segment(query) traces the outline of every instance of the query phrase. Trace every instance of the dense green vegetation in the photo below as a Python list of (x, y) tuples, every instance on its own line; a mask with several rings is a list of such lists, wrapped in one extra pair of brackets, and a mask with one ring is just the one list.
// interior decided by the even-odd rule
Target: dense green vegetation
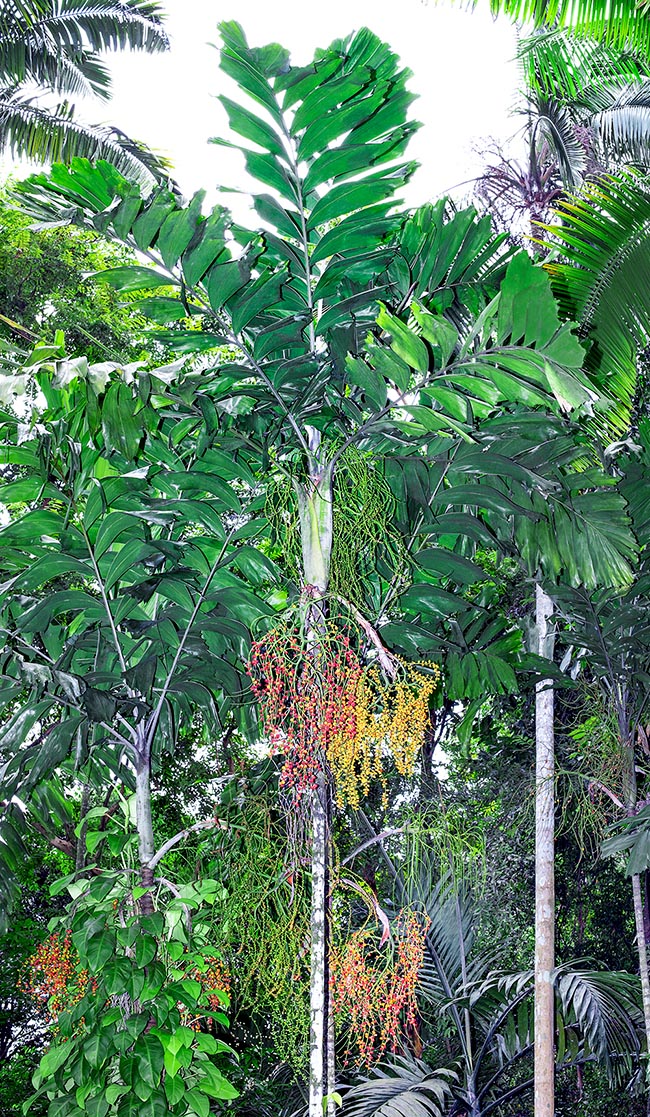
[[(417, 169), (406, 153), (414, 129), (408, 73), (388, 45), (364, 28), (296, 66), (278, 43), (253, 48), (238, 23), (221, 24), (221, 68), (232, 80), (228, 134), (260, 187), (253, 200), (259, 227), (244, 228), (200, 193), (187, 202), (141, 167), (95, 148), (40, 147), (52, 167), (8, 187), (0, 209), (0, 504), (0, 720), (0, 913), (0, 1102), (7, 1117), (207, 1117), (212, 1113), (370, 1117), (552, 1117), (552, 1113), (640, 1117), (648, 1112), (650, 869), (648, 576), (650, 445), (644, 351), (648, 344), (646, 134), (647, 18), (639, 8), (610, 21), (594, 6), (501, 5), (549, 31), (523, 43), (530, 113), (528, 178), (491, 166), (477, 191), (485, 210), (444, 199), (409, 212), (394, 197)], [(37, 39), (49, 2), (13, 9), (0, 25), (0, 62), (15, 80), (95, 72), (101, 45), (163, 46), (157, 5), (60, 4), (83, 39)], [(19, 17), (31, 27), (30, 53), (16, 48)]]

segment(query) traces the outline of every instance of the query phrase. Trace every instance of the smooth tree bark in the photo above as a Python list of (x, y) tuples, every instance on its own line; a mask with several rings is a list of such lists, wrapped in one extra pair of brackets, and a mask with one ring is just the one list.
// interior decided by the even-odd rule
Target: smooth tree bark
[(321, 775), (318, 780), (318, 787), (312, 795), (311, 811), (312, 817), (312, 854), (311, 859), (312, 881), (311, 914), (310, 920), (311, 940), (310, 997), (310, 1063), (309, 1086), (309, 1117), (323, 1117), (323, 1100), (327, 1086), (326, 1054), (327, 1050), (328, 992), (326, 979), (327, 967), (327, 817), (326, 800), (327, 792), (325, 776)]
[[(328, 971), (329, 929), (330, 790), (327, 773), (323, 768), (311, 797), (311, 853), (312, 887), (310, 927), (311, 938), (310, 981), (310, 1026), (309, 1117), (323, 1117), (325, 1100), (327, 1115), (333, 1111), (334, 1102), (331, 1097), (335, 1079), (333, 1023), (330, 1012)], [(330, 465), (319, 463), (320, 438), (317, 432), (310, 432), (310, 472), (306, 483), (297, 486), (303, 565), (305, 616), (305, 627), (310, 652), (318, 660), (325, 618), (325, 599), (328, 589), (333, 530), (332, 470)]]
[(151, 790), (151, 759), (149, 750), (145, 749), (138, 753), (136, 764), (136, 826), (138, 838), (138, 856), (140, 871), (140, 885), (148, 890), (140, 899), (140, 909), (143, 915), (153, 913), (153, 899), (151, 893), (154, 881), (154, 871), (151, 865), (155, 852), (155, 844), (153, 828)]
[(637, 949), (638, 954), (646, 1039), (648, 1050), (650, 1050), (650, 979), (648, 969), (648, 957), (644, 921), (644, 909), (641, 886), (641, 879), (638, 873), (631, 877), (632, 885)]
[[(640, 874), (631, 875), (636, 944), (638, 957), (647, 1051), (650, 1055), (650, 974), (648, 966), (648, 955), (646, 935), (646, 921), (644, 909), (644, 899)], [(624, 794), (625, 798), (625, 806), (628, 816), (634, 815), (637, 807), (637, 785), (634, 740), (634, 735), (626, 715), (626, 692), (618, 694), (618, 709), (619, 731), (626, 761)], [(650, 1115), (650, 1091), (647, 1097), (647, 1111)]]
[[(553, 976), (555, 957), (554, 800), (554, 691), (551, 679), (541, 679), (536, 686), (536, 774), (535, 887), (535, 958), (534, 1051), (534, 1117), (553, 1117), (555, 1064), (554, 1035), (554, 999)], [(554, 649), (554, 633), (552, 625), (553, 603), (539, 583), (536, 588), (536, 622), (538, 654), (552, 662)]]

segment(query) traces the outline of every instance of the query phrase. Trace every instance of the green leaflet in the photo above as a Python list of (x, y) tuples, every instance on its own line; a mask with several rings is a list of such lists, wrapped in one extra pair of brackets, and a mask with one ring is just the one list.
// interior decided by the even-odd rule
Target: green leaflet
[(388, 311), (384, 304), (380, 304), (380, 310), (377, 320), (378, 325), (390, 335), (390, 346), (398, 356), (414, 369), (419, 372), (425, 372), (429, 365), (429, 356), (425, 345), (406, 325)]
[(121, 291), (127, 292), (143, 290), (153, 290), (172, 285), (176, 282), (174, 278), (165, 273), (157, 271), (153, 268), (135, 265), (127, 265), (122, 267), (107, 269), (101, 272), (94, 273), (93, 278), (98, 279)]

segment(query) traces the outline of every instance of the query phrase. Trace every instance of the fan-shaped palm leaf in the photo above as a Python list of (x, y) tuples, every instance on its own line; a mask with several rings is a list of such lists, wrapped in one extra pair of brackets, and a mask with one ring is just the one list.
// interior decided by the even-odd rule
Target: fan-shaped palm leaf
[(395, 1056), (385, 1064), (385, 1069), (378, 1068), (372, 1077), (351, 1090), (346, 1096), (342, 1111), (347, 1117), (443, 1117), (451, 1094), (450, 1085), (457, 1076), (450, 1069), (433, 1070), (421, 1061)]
[(551, 236), (544, 243), (562, 257), (547, 263), (555, 292), (567, 317), (579, 320), (582, 336), (592, 341), (587, 357), (587, 366), (597, 385), (619, 403), (617, 415), (610, 411), (609, 420), (615, 433), (626, 430), (636, 385), (637, 352), (647, 345), (650, 335), (650, 193), (645, 178), (629, 171), (584, 186), (581, 194), (569, 198), (558, 206), (556, 213), (561, 223), (544, 227)]

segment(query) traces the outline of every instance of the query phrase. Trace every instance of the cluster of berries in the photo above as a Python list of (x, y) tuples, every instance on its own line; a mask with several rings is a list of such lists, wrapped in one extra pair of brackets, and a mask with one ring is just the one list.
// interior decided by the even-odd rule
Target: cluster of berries
[(248, 667), (253, 691), (259, 704), (263, 727), (273, 750), (285, 754), (280, 784), (300, 796), (316, 787), (319, 774), (327, 768), (333, 775), (338, 806), (359, 807), (361, 798), (368, 795), (372, 781), (378, 779), (387, 788), (382, 765), (385, 756), (391, 756), (400, 775), (410, 775), (430, 724), (430, 700), (441, 678), (436, 664), (399, 664), (396, 677), (386, 682), (377, 666), (366, 666), (349, 632), (328, 624), (317, 640), (305, 638), (298, 627), (283, 624), (274, 628), (253, 644)]
[[(185, 972), (186, 977), (198, 982), (207, 996), (208, 1005), (213, 1012), (223, 1011), (224, 1005), (218, 993), (225, 993), (230, 996), (232, 982), (230, 973), (225, 964), (215, 957), (206, 958), (207, 969), (201, 969), (197, 966), (188, 967)], [(194, 1015), (183, 1005), (179, 1003), (178, 1007), (181, 1013), (181, 1024), (190, 1027), (197, 1032), (202, 1030), (203, 1016)]]
[[(365, 930), (354, 933), (340, 948), (333, 948), (330, 954), (330, 985), (333, 1011), (340, 1022), (346, 1024), (356, 1047), (356, 1064), (369, 1066), (377, 1062), (388, 1049), (394, 1052), (403, 1044), (407, 1030), (413, 1039), (417, 1040), (417, 985), (424, 958), (425, 941), (430, 919), (406, 908), (400, 912), (395, 927), (396, 943), (391, 953), (384, 957), (380, 955), (369, 932)], [(350, 1058), (349, 1049), (345, 1057)]]
[(317, 787), (318, 775), (324, 770), (330, 739), (353, 731), (355, 692), (362, 668), (349, 636), (329, 626), (319, 638), (317, 647), (295, 627), (280, 625), (253, 644), (248, 667), (254, 693), (259, 703), (263, 726), (273, 748), (283, 752), (285, 760), (281, 776), (281, 786), (293, 791), (298, 798)]
[(19, 985), (43, 1011), (48, 1023), (55, 1026), (61, 1013), (74, 1007), (85, 995), (90, 981), (91, 988), (96, 988), (96, 981), (90, 979), (87, 971), (81, 968), (77, 952), (72, 942), (72, 932), (68, 930), (63, 934), (53, 933), (41, 944), (30, 958), (26, 975)]

